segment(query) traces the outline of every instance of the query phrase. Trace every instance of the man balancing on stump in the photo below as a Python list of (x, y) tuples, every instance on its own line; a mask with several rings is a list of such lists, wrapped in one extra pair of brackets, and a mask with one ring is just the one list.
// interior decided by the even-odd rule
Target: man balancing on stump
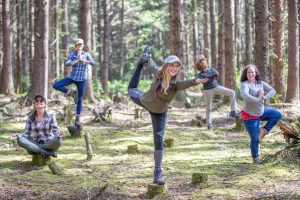
[[(88, 70), (87, 65), (91, 65), (94, 66), (95, 62), (91, 55), (83, 50), (84, 45), (84, 41), (81, 39), (77, 39), (75, 45), (76, 51), (72, 52), (69, 56), (65, 63), (66, 68), (67, 67), (71, 66), (72, 70), (70, 76), (56, 82), (53, 86), (56, 89), (71, 96), (77, 104), (76, 113), (75, 126), (79, 126), (81, 125), (80, 120), (80, 116), (82, 108), (82, 103), (84, 92), (86, 87), (87, 71)], [(77, 88), (77, 91), (72, 90), (65, 87), (66, 86), (70, 85), (71, 84), (75, 84)]]

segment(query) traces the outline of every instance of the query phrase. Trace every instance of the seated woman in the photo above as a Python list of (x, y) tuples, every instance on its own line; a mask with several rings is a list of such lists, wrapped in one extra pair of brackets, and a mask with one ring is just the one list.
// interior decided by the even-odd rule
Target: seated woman
[(219, 85), (217, 80), (216, 79), (219, 75), (217, 71), (213, 68), (208, 68), (207, 62), (205, 57), (201, 55), (201, 58), (197, 61), (195, 65), (195, 69), (200, 72), (197, 77), (201, 79), (205, 78), (209, 78), (207, 82), (203, 83), (203, 95), (205, 99), (206, 105), (206, 121), (208, 129), (211, 129), (212, 127), (211, 108), (212, 110), (212, 101), (215, 95), (220, 95), (229, 96), (230, 98), (231, 110), (229, 114), (230, 117), (238, 118), (239, 116), (236, 111), (236, 106), (235, 91), (233, 90)]
[(61, 145), (64, 134), (58, 130), (57, 123), (55, 116), (47, 111), (46, 110), (46, 102), (45, 98), (41, 95), (36, 95), (34, 99), (34, 111), (27, 119), (26, 126), (23, 134), (19, 135), (13, 134), (11, 139), (16, 139), (19, 146), (26, 149), (30, 155), (40, 154), (43, 157), (48, 157), (50, 156), (57, 157), (57, 151)]

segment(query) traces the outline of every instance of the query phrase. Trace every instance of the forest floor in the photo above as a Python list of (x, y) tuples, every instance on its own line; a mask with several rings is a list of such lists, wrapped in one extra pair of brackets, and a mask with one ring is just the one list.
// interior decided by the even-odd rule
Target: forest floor
[[(25, 150), (20, 148), (9, 140), (10, 133), (22, 133), (25, 126), (25, 115), (4, 120), (0, 125), (0, 199), (53, 199), (113, 199), (147, 199), (147, 185), (152, 182), (153, 166), (153, 137), (149, 114), (143, 111), (142, 118), (134, 119), (134, 111), (135, 107), (130, 101), (129, 105), (115, 103), (112, 107), (112, 122), (106, 123), (92, 122), (93, 116), (91, 110), (94, 105), (85, 104), (83, 112), (83, 120), (84, 132), (90, 132), (94, 156), (91, 161), (87, 161), (87, 156), (84, 137), (76, 139), (71, 138), (65, 125), (60, 121), (59, 126), (65, 133), (65, 137), (57, 158), (53, 158), (56, 164), (64, 169), (65, 175), (53, 175), (48, 167), (38, 168), (31, 166), (31, 157)], [(191, 121), (198, 115), (205, 116), (204, 106), (186, 109), (179, 103), (174, 103), (169, 110), (165, 138), (174, 138), (175, 142), (173, 148), (165, 148), (165, 156), (163, 164), (165, 179), (167, 183), (168, 192), (154, 199), (276, 199), (300, 199), (300, 157), (294, 158), (289, 162), (282, 160), (273, 160), (260, 165), (252, 165), (249, 146), (249, 137), (245, 130), (241, 131), (235, 131), (235, 119), (228, 118), (229, 106), (221, 106), (213, 112), (214, 130), (207, 130), (206, 126), (202, 127), (192, 126)], [(286, 145), (283, 137), (279, 132), (279, 128), (274, 128), (270, 134), (264, 140), (260, 147), (261, 155), (271, 155), (283, 149)], [(191, 184), (192, 173), (208, 173), (208, 187), (195, 186)], [(138, 144), (139, 153), (135, 155), (128, 155), (126, 151), (128, 145)], [(299, 116), (297, 109), (281, 109), (285, 116), (292, 112)], [(49, 106), (47, 110), (62, 110), (59, 106)], [(9, 101), (2, 96), (0, 102)]]

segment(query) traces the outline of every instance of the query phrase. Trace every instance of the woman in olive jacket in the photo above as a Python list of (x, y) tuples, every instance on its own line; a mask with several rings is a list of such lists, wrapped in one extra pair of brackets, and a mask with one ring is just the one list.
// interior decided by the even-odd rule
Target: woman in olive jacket
[[(191, 79), (182, 81), (176, 79), (182, 65), (180, 60), (177, 56), (173, 55), (168, 56), (164, 61), (163, 67), (159, 68), (157, 66), (151, 58), (151, 47), (145, 47), (144, 52), (140, 58), (136, 69), (132, 77), (128, 87), (128, 93), (133, 102), (149, 111), (152, 121), (154, 140), (155, 151), (154, 152), (154, 159), (155, 163), (154, 176), (153, 182), (160, 185), (166, 184), (162, 176), (162, 163), (164, 151), (163, 148), (163, 140), (165, 129), (168, 107), (169, 104), (172, 100), (177, 92), (198, 84), (207, 81), (207, 79)], [(154, 82), (151, 85), (148, 91), (143, 92), (138, 89), (139, 80), (143, 66), (147, 63), (152, 73), (156, 74)]]

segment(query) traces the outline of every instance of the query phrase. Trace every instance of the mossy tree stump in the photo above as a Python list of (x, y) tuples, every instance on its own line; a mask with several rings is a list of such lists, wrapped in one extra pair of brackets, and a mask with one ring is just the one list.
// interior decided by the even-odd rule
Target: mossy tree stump
[(50, 161), (50, 164), (49, 162), (48, 166), (50, 169), (52, 173), (52, 174), (57, 175), (63, 175), (65, 174), (63, 169), (54, 162), (55, 161)]
[(164, 146), (167, 148), (172, 148), (174, 145), (174, 139), (172, 138), (168, 138), (170, 139), (165, 139), (164, 142)]
[(138, 152), (138, 145), (130, 145), (128, 146), (127, 147), (127, 153), (130, 154), (137, 154)]
[(194, 185), (198, 185), (206, 187), (208, 183), (208, 175), (203, 173), (193, 173), (192, 178), (192, 182), (190, 182)]
[(68, 126), (68, 130), (71, 136), (71, 138), (80, 138), (82, 136), (82, 132), (83, 130), (82, 126), (78, 126), (72, 125), (70, 126)]
[(148, 186), (148, 190), (147, 195), (148, 199), (151, 199), (158, 195), (163, 194), (167, 192), (167, 186), (166, 184), (162, 185), (160, 185), (153, 183), (149, 183)]
[(238, 117), (240, 118), (236, 118), (236, 124), (235, 129), (239, 131), (245, 130), (244, 129), (244, 124), (242, 118)]
[(41, 156), (40, 154), (37, 154), (32, 156), (32, 160), (31, 164), (34, 166), (47, 166), (51, 161), (51, 157), (46, 157), (46, 158)]

